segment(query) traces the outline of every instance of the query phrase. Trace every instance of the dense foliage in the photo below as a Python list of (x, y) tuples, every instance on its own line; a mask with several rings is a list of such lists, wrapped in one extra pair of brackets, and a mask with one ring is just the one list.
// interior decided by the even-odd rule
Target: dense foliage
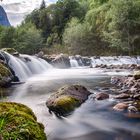
[(22, 52), (31, 54), (35, 53), (41, 49), (46, 50), (47, 53), (51, 52), (55, 53), (60, 52), (66, 52), (71, 54), (94, 55), (111, 55), (136, 55), (140, 54), (140, 0), (116, 0), (118, 1), (110, 0), (59, 0), (54, 4), (50, 5), (46, 7), (44, 0), (43, 0), (40, 8), (35, 10), (30, 14), (26, 18), (22, 25), (16, 28), (11, 27), (9, 28), (0, 27), (0, 47), (13, 47)]

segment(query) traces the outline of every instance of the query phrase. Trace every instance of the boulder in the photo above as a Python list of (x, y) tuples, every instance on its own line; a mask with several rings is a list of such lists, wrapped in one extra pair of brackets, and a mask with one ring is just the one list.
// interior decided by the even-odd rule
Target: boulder
[(9, 69), (4, 65), (5, 64), (0, 63), (0, 87), (8, 86), (12, 80), (13, 78), (13, 76)]
[(55, 59), (56, 55), (43, 55), (41, 58), (45, 60), (49, 63), (50, 63)]
[(82, 59), (81, 60), (85, 67), (86, 66), (90, 66), (92, 63), (92, 62), (91, 58), (87, 57), (82, 57)]
[(20, 140), (18, 139), (25, 140), (47, 140), (47, 138), (44, 132), (44, 126), (40, 123), (38, 123), (36, 117), (32, 111), (31, 109), (24, 105), (18, 103), (6, 102), (1, 102), (0, 105), (0, 121), (1, 127), (0, 132), (1, 130), (0, 137), (3, 140)]
[(119, 111), (123, 111), (127, 109), (128, 107), (129, 106), (125, 103), (120, 103), (116, 104), (113, 108), (114, 110)]
[(51, 61), (51, 63), (54, 67), (59, 68), (70, 68), (71, 67), (70, 62), (69, 56), (64, 54), (59, 54), (61, 55), (56, 56), (54, 60)]
[(57, 115), (61, 116), (62, 114), (62, 116), (67, 115), (71, 112), (77, 107), (81, 105), (84, 101), (88, 99), (88, 95), (92, 94), (83, 86), (79, 85), (72, 85), (70, 86), (65, 86), (61, 88), (55, 93), (50, 96), (47, 101), (46, 104), (49, 109), (50, 112), (52, 112), (52, 111)]
[(42, 58), (44, 56), (44, 52), (42, 51), (40, 51), (40, 53), (39, 51), (37, 55), (36, 53), (36, 56)]
[(96, 95), (95, 99), (97, 100), (101, 100), (108, 99), (109, 98), (109, 94), (105, 93), (100, 93)]

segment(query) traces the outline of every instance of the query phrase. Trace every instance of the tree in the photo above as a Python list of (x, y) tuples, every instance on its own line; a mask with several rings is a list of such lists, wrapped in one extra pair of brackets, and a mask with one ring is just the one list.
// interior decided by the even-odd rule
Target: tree
[(41, 10), (46, 8), (46, 4), (44, 0), (42, 0), (42, 4), (41, 2), (40, 8)]
[(15, 40), (15, 44), (14, 44), (16, 49), (20, 52), (22, 53), (33, 54), (37, 53), (42, 47), (43, 49), (43, 40), (41, 36), (40, 31), (35, 28), (35, 26), (30, 23), (29, 23), (25, 25), (24, 24), (21, 26), (17, 28), (17, 35)]
[(106, 21), (107, 25), (105, 30), (104, 31), (104, 35), (106, 40), (109, 42), (110, 46), (118, 48), (123, 50), (129, 52), (129, 54), (133, 54), (139, 50), (140, 50), (139, 46), (140, 40), (140, 13), (139, 15), (140, 7), (140, 1), (138, 0), (123, 0), (115, 1), (111, 0), (110, 3), (110, 10), (108, 10), (106, 17)]
[(16, 35), (15, 28), (13, 27), (1, 27), (0, 32), (0, 48), (12, 48), (14, 43), (15, 33)]

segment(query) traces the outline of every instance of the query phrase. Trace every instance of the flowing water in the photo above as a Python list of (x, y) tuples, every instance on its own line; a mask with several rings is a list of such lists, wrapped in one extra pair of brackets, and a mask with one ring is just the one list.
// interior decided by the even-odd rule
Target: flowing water
[[(59, 88), (67, 84), (69, 85), (74, 84), (79, 84), (84, 85), (87, 89), (96, 94), (97, 91), (107, 91), (111, 94), (113, 94), (110, 90), (115, 91), (116, 87), (110, 84), (110, 79), (112, 75), (126, 75), (130, 74), (130, 71), (122, 70), (118, 72), (109, 70), (104, 70), (92, 68), (85, 67), (81, 68), (59, 69), (50, 68), (43, 60), (38, 60), (37, 58), (26, 56), (33, 61), (31, 65), (26, 65), (29, 71), (25, 68), (26, 74), (30, 71), (31, 72), (38, 73), (38, 71), (41, 71), (40, 74), (35, 75), (30, 77), (31, 78), (26, 79), (26, 83), (14, 87), (14, 91), (10, 94), (12, 95), (6, 100), (22, 103), (32, 108), (38, 119), (38, 121), (43, 123), (45, 127), (45, 131), (48, 137), (48, 140), (140, 140), (140, 121), (136, 119), (126, 118), (125, 114), (114, 112), (111, 107), (118, 101), (111, 99), (100, 101), (95, 101), (93, 98), (93, 94), (89, 96), (89, 99), (73, 112), (70, 116), (62, 118), (58, 118), (53, 114), (49, 114), (48, 110), (45, 104), (48, 97)], [(34, 61), (39, 64), (35, 65), (33, 63)], [(43, 66), (41, 68), (40, 61)], [(24, 65), (21, 66), (24, 67)]]
[(27, 79), (35, 74), (38, 74), (48, 70), (50, 68), (51, 68), (53, 67), (44, 60), (36, 57), (37, 56), (21, 55), (21, 53), (19, 57), (15, 57), (6, 52), (4, 52), (5, 57), (6, 55), (8, 66), (9, 64), (9, 67), (13, 69), (16, 75), (19, 79), (21, 81), (26, 81)]

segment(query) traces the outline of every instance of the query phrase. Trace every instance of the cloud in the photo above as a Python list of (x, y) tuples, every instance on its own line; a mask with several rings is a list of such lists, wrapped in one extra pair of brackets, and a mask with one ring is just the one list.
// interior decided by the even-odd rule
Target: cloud
[[(4, 0), (1, 4), (4, 8), (6, 12), (8, 17), (11, 24), (11, 25), (15, 26), (19, 24), (24, 20), (25, 16), (35, 9), (36, 7), (37, 9), (40, 5), (42, 1), (43, 0)], [(45, 0), (46, 4), (46, 5), (50, 5), (52, 3), (56, 2), (56, 0)]]

